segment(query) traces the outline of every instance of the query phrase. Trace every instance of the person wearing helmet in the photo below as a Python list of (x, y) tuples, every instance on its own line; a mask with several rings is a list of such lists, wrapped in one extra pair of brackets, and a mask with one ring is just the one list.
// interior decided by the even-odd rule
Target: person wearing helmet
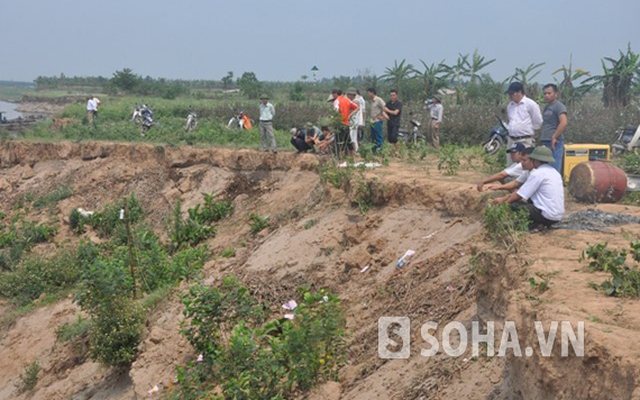
[(542, 227), (546, 228), (562, 220), (565, 211), (564, 204), (564, 189), (561, 174), (551, 165), (555, 160), (550, 149), (544, 146), (538, 146), (529, 154), (524, 156), (522, 162), (523, 168), (530, 171), (529, 176), (518, 190), (506, 196), (494, 199), (493, 204), (499, 204), (504, 203), (511, 204), (512, 209), (524, 208), (528, 211), (530, 220), (529, 229)]

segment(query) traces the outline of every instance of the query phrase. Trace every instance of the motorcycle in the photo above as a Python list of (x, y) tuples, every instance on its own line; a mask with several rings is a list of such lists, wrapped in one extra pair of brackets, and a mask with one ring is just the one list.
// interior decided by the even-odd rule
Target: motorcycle
[[(407, 145), (414, 145), (418, 146), (426, 144), (426, 137), (420, 131), (421, 123), (415, 118), (411, 118), (410, 118), (410, 123), (412, 126), (411, 131), (403, 130), (399, 130), (398, 133), (399, 140), (401, 140)], [(409, 115), (412, 117), (414, 113), (410, 112)]]
[(228, 128), (232, 129), (247, 130), (252, 128), (252, 122), (248, 116), (241, 110), (240, 113), (230, 119), (227, 125)]
[(145, 103), (140, 106), (136, 105), (132, 115), (131, 121), (135, 122), (136, 124), (140, 125), (141, 131), (141, 136), (145, 136), (146, 131), (148, 131), (155, 123), (153, 119), (153, 112)]
[(499, 116), (495, 115), (496, 119), (498, 120), (499, 124), (491, 128), (491, 129), (488, 135), (488, 139), (482, 145), (485, 151), (488, 155), (492, 155), (497, 153), (500, 149), (505, 147), (507, 143), (508, 131), (505, 124)]
[(189, 112), (189, 113), (187, 117), (185, 128), (186, 131), (189, 132), (195, 129), (197, 125), (197, 115), (190, 107)]
[(615, 134), (616, 138), (614, 142), (611, 146), (611, 151), (613, 156), (617, 156), (629, 152), (637, 151), (640, 147), (640, 126), (628, 125), (617, 129)]

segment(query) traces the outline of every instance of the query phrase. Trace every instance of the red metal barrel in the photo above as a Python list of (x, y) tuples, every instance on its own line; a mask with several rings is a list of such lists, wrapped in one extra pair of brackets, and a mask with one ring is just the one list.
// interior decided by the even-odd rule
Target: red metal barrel
[(571, 172), (568, 187), (569, 192), (576, 200), (586, 202), (614, 203), (620, 200), (625, 193), (627, 186), (627, 177), (624, 171), (607, 162), (599, 161), (590, 161), (581, 163), (575, 166)]

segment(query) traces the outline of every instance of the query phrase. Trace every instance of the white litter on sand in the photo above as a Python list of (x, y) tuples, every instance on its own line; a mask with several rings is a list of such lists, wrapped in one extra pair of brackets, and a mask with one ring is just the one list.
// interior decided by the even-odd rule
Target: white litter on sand
[[(361, 162), (357, 162), (357, 163), (350, 164), (355, 167), (365, 166), (367, 168), (376, 168), (382, 166), (382, 164), (378, 163), (366, 162), (368, 163)], [(339, 163), (338, 167), (345, 168), (349, 165), (347, 162), (344, 162), (340, 164)]]

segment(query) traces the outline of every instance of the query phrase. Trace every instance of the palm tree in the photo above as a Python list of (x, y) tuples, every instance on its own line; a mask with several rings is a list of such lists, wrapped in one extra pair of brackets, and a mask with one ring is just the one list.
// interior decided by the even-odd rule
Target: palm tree
[(445, 76), (451, 83), (453, 85), (457, 87), (461, 87), (463, 79), (469, 76), (469, 69), (468, 54), (465, 55), (459, 54), (457, 61), (455, 65), (448, 66), (444, 66), (446, 72)]
[(394, 60), (394, 67), (385, 69), (385, 73), (380, 77), (383, 81), (391, 82), (393, 86), (397, 89), (403, 82), (411, 78), (412, 74), (414, 73), (414, 69), (412, 64), (408, 63), (407, 64), (405, 58), (398, 64), (397, 60)]
[(468, 75), (470, 78), (471, 83), (476, 83), (476, 81), (482, 83), (482, 77), (479, 72), (486, 67), (496, 61), (496, 59), (492, 59), (488, 61), (484, 61), (486, 57), (479, 55), (477, 48), (473, 54), (471, 62), (467, 62), (468, 71)]
[(446, 87), (446, 82), (444, 76), (446, 70), (446, 66), (443, 59), (439, 64), (432, 63), (430, 66), (424, 61), (420, 59), (424, 69), (423, 73), (414, 69), (415, 77), (422, 83), (425, 94), (428, 98), (438, 93), (439, 89)]
[[(606, 57), (601, 61), (604, 73), (603, 75), (594, 76), (587, 80), (587, 81), (603, 85), (603, 102), (606, 107), (625, 107), (630, 103), (631, 97), (631, 93), (637, 84), (640, 77), (640, 54), (632, 52), (629, 43), (626, 54), (620, 51), (620, 56), (618, 60), (608, 57)], [(608, 68), (604, 61), (608, 62), (612, 65)]]
[(543, 61), (542, 63), (534, 64), (533, 63), (523, 69), (516, 67), (514, 75), (512, 75), (511, 80), (516, 80), (522, 83), (526, 91), (528, 84), (541, 72), (539, 69), (546, 64)]
[(572, 56), (570, 56), (570, 60), (568, 68), (564, 65), (552, 73), (553, 76), (562, 72), (562, 80), (557, 84), (563, 100), (568, 105), (573, 105), (576, 101), (587, 93), (595, 84), (585, 84), (586, 80), (578, 84), (576, 81), (579, 79), (590, 75), (590, 71), (583, 70), (576, 67), (575, 71), (572, 67)]

